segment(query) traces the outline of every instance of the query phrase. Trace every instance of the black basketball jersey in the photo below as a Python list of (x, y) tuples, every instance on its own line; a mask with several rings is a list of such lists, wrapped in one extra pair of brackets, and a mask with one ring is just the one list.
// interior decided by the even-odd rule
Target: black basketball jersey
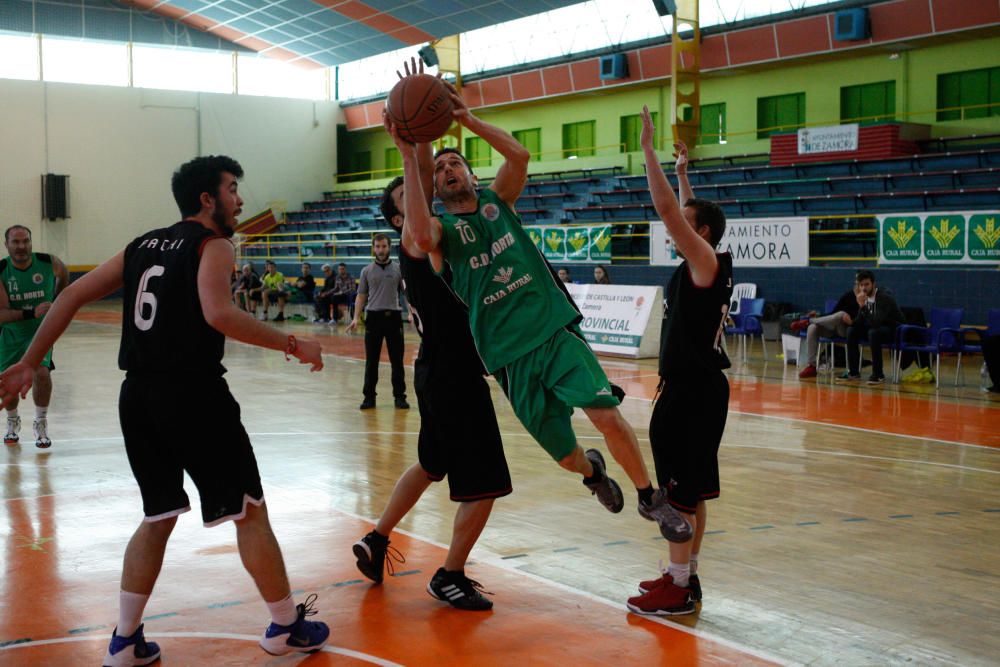
[(731, 367), (730, 361), (722, 347), (723, 329), (729, 308), (732, 291), (732, 258), (729, 253), (717, 254), (718, 268), (715, 280), (708, 288), (700, 288), (694, 285), (687, 261), (683, 262), (674, 272), (667, 288), (668, 310), (662, 333), (659, 366), (660, 376), (666, 378), (677, 376), (714, 372)]
[(441, 277), (435, 273), (428, 259), (414, 259), (400, 247), (399, 261), (406, 297), (414, 317), (414, 323), (421, 337), (421, 345), (417, 360), (456, 369), (474, 370), (478, 374), (487, 374), (472, 338), (467, 311), (464, 305), (452, 291), (449, 286), (451, 271), (449, 267)]
[(222, 364), (225, 337), (205, 321), (198, 292), (197, 279), (202, 249), (207, 241), (219, 236), (199, 223), (191, 221), (182, 221), (170, 227), (151, 231), (133, 240), (126, 248), (124, 258), (124, 289), (122, 332), (118, 367), (131, 373), (191, 373), (220, 375), (226, 371)]

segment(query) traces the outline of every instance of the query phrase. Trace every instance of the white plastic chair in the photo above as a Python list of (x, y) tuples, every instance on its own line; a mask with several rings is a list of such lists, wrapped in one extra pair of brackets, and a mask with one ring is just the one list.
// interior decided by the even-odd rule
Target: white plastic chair
[(740, 304), (740, 299), (744, 298), (751, 299), (756, 298), (757, 289), (757, 285), (752, 283), (742, 283), (734, 285), (732, 293), (729, 315), (739, 314)]

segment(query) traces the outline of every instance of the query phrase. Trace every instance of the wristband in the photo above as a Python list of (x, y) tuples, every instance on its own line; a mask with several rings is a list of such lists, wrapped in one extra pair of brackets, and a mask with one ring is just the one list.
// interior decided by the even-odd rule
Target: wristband
[(288, 336), (286, 351), (285, 349), (285, 355), (286, 361), (290, 360), (289, 357), (295, 353), (298, 347), (297, 340), (292, 334)]
[(35, 307), (25, 308), (21, 310), (22, 314), (22, 320), (30, 320), (35, 319), (36, 315), (35, 314)]

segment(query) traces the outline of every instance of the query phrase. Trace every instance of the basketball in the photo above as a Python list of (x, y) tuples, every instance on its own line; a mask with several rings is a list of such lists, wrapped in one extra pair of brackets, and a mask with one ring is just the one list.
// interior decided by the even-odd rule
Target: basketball
[(414, 143), (423, 143), (435, 140), (442, 136), (452, 123), (453, 105), (447, 88), (438, 77), (426, 74), (419, 74), (401, 79), (390, 91), (387, 101), (387, 111), (401, 138)]

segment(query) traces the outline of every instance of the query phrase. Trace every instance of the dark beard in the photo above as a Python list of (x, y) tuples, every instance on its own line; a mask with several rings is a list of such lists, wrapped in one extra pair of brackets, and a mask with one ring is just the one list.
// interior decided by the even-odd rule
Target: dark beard
[(212, 220), (216, 225), (223, 236), (230, 239), (235, 233), (235, 228), (227, 224), (227, 216), (217, 208), (213, 211)]

